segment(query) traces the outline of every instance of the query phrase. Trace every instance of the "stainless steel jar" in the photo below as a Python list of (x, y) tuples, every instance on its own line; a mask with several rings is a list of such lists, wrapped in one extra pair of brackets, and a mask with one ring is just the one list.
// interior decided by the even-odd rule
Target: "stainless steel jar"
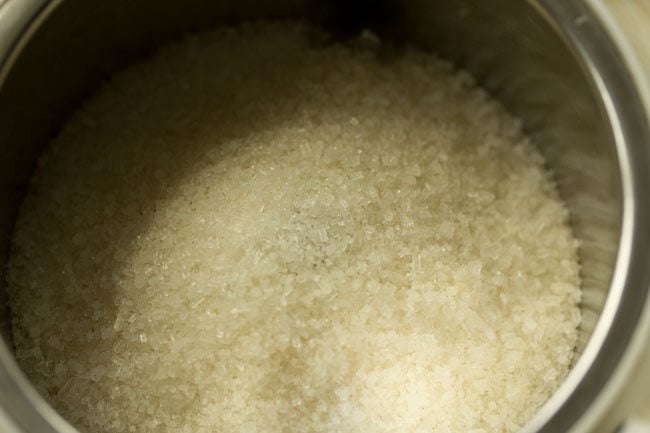
[[(627, 421), (631, 410), (645, 398), (650, 406), (650, 181), (650, 96), (633, 58), (601, 5), (587, 0), (452, 0), (444, 1), (422, 0), (312, 0), (185, 0), (181, 2), (166, 0), (0, 0), (0, 263), (5, 264), (13, 219), (38, 153), (72, 109), (110, 73), (166, 41), (195, 29), (253, 18), (304, 17), (317, 22), (342, 38), (370, 27), (386, 40), (414, 43), (452, 60), (460, 67), (470, 70), (507, 108), (522, 119), (526, 130), (544, 153), (570, 211), (574, 232), (580, 240), (584, 291), (579, 358), (565, 383), (526, 428), (525, 432), (612, 432), (621, 427), (627, 431), (650, 432), (650, 427)], [(38, 395), (18, 369), (13, 357), (6, 313), (0, 319), (4, 339), (0, 344), (0, 432), (74, 432)]]

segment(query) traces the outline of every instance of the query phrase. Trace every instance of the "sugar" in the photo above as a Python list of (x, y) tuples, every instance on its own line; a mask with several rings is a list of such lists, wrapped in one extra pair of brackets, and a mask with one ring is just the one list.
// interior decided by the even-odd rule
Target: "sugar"
[(513, 118), (476, 85), (472, 77), (430, 54), (408, 47), (391, 60), (376, 55), (382, 42), (369, 31), (350, 46), (337, 44), (312, 49), (307, 41), (314, 30), (303, 24), (258, 22), (191, 35), (113, 77), (71, 117), (41, 159), (16, 225), (9, 269), (9, 291), (17, 361), (49, 402), (82, 432), (383, 432), (515, 432), (554, 391), (568, 371), (576, 342), (580, 296), (576, 247), (564, 208), (538, 154)]

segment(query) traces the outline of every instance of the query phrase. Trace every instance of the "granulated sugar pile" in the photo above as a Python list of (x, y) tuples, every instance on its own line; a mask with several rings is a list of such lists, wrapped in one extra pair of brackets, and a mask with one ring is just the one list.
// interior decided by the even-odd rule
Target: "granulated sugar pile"
[(542, 167), (542, 160), (511, 118), (468, 77), (428, 54), (410, 48), (390, 60), (365, 43), (312, 47), (307, 26), (289, 23), (257, 23), (190, 36), (114, 77), (70, 119), (42, 158), (16, 226), (9, 276), (16, 353), (21, 366), (54, 407), (83, 432), (248, 432), (400, 432), (513, 432), (528, 420), (564, 378), (573, 356), (580, 297), (576, 245), (567, 223), (567, 213)]

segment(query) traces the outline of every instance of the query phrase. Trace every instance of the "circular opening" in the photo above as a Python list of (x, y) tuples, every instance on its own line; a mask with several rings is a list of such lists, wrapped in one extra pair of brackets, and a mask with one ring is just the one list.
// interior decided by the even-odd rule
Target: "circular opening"
[[(600, 102), (601, 115), (608, 121), (608, 132), (615, 143), (618, 158), (623, 212), (616, 271), (598, 322), (578, 362), (565, 383), (530, 424), (527, 431), (567, 431), (576, 421), (577, 417), (586, 412), (596, 397), (600, 395), (620, 361), (624, 357), (634, 329), (646, 303), (648, 283), (648, 277), (643, 258), (647, 257), (648, 231), (644, 224), (648, 216), (642, 193), (643, 187), (649, 183), (644, 168), (648, 162), (648, 136), (647, 117), (627, 65), (596, 14), (581, 1), (558, 3), (540, 1), (534, 4), (538, 11), (556, 30), (570, 49), (588, 81), (594, 98)], [(0, 396), (0, 400), (16, 417), (15, 421), (24, 431), (46, 431), (51, 422), (62, 431), (67, 428), (36, 395), (20, 376), (8, 352), (2, 353), (6, 388), (10, 394)], [(3, 30), (11, 29), (16, 31), (4, 40), (13, 40), (21, 33), (20, 41), (14, 47), (13, 55), (17, 58), (22, 44), (26, 44), (31, 34), (54, 8), (56, 4), (36, 1), (20, 7), (14, 1), (2, 5), (6, 12), (5, 19), (14, 19)], [(480, 76), (480, 67), (472, 64), (476, 59), (466, 55), (467, 66), (477, 68)], [(8, 74), (11, 57), (5, 57), (3, 74)], [(34, 417), (33, 407), (42, 412), (42, 418)], [(490, 77), (488, 73), (483, 79), (489, 86)], [(45, 6), (40, 15), (35, 12)], [(124, 61), (112, 59), (114, 64)], [(458, 2), (460, 6), (467, 7), (463, 2)], [(499, 93), (499, 83), (494, 93)], [(631, 143), (643, 143), (633, 147)]]

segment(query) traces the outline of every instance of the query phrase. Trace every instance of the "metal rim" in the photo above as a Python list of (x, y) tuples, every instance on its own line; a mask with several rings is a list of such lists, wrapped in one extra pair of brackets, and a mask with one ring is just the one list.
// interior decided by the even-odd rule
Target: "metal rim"
[[(608, 119), (618, 154), (623, 187), (623, 221), (615, 273), (603, 312), (583, 354), (561, 387), (524, 429), (525, 433), (548, 433), (562, 431), (586, 432), (593, 428), (600, 418), (592, 413), (602, 410), (619, 396), (629, 380), (622, 366), (634, 362), (645, 345), (644, 338), (650, 331), (650, 312), (649, 301), (650, 273), (643, 257), (650, 257), (650, 210), (643, 200), (644, 187), (650, 186), (650, 177), (645, 169), (650, 165), (650, 89), (641, 78), (642, 74), (623, 38), (602, 5), (584, 0), (557, 2), (553, 0), (528, 0), (557, 32), (573, 52), (576, 61), (580, 63), (595, 92), (601, 97), (603, 114)], [(0, 395), (0, 416), (6, 415), (13, 431), (37, 431), (45, 433), (72, 433), (76, 431), (52, 409), (36, 391), (19, 369), (8, 348), (0, 344), (0, 384), (13, 392), (9, 395)], [(24, 46), (39, 26), (62, 0), (7, 1), (0, 3), (0, 86)]]
[[(0, 417), (3, 418), (0, 427), (7, 433), (35, 432), (44, 433), (78, 433), (78, 431), (59, 415), (36, 390), (20, 369), (4, 341), (0, 341), (0, 386), (9, 392), (0, 393)], [(0, 4), (0, 88), (1, 88), (11, 68), (25, 46), (41, 24), (63, 0), (36, 0), (24, 1), (6, 0)]]
[(623, 204), (623, 217), (615, 270), (605, 305), (587, 347), (563, 384), (525, 428), (525, 432), (554, 432), (563, 431), (586, 432), (598, 425), (607, 409), (621, 395), (629, 380), (628, 373), (633, 369), (624, 367), (636, 362), (648, 332), (650, 276), (645, 262), (650, 252), (650, 234), (648, 228), (650, 213), (643, 193), (644, 188), (650, 185), (650, 178), (645, 168), (650, 162), (649, 90), (643, 85), (642, 72), (625, 40), (602, 4), (587, 1), (557, 2), (550, 0), (539, 0), (532, 2), (573, 52), (575, 60), (579, 62), (595, 93), (600, 96), (602, 113), (608, 121), (618, 157), (621, 176)]

